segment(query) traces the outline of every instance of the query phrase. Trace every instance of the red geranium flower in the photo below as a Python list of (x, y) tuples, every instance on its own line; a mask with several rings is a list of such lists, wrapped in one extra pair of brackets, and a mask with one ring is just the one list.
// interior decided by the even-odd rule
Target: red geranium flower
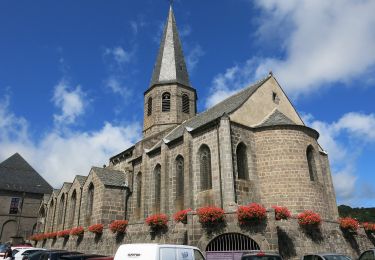
[(340, 227), (341, 229), (348, 230), (356, 232), (359, 227), (359, 222), (355, 219), (348, 217), (344, 218), (339, 219)]
[(373, 223), (372, 223), (364, 222), (366, 223), (362, 223), (362, 225), (365, 230), (366, 231), (371, 232), (375, 232), (375, 224)]
[(70, 235), (78, 236), (82, 236), (84, 233), (84, 228), (81, 226), (73, 228), (72, 228), (70, 232)]
[(237, 215), (239, 223), (242, 225), (246, 224), (250, 222), (258, 222), (263, 220), (266, 219), (266, 209), (262, 206), (256, 203), (252, 203), (247, 206), (239, 206), (237, 211)]
[(285, 219), (285, 220), (291, 217), (291, 214), (287, 207), (277, 206), (272, 206), (273, 209), (274, 207), (275, 213), (275, 218), (276, 220), (280, 220)]
[(63, 237), (65, 238), (69, 237), (70, 233), (71, 230), (67, 229), (68, 230), (64, 230), (57, 232), (57, 236), (59, 237)]
[(302, 226), (310, 226), (319, 225), (321, 222), (322, 221), (320, 215), (312, 211), (307, 210), (302, 213), (301, 213), (297, 216), (299, 224)]
[(218, 207), (212, 206), (207, 206), (209, 207), (204, 207), (200, 208), (197, 210), (197, 214), (199, 218), (199, 222), (202, 224), (207, 225), (214, 225), (222, 222), (225, 221), (225, 214), (224, 210)]
[(102, 224), (96, 224), (92, 225), (88, 227), (88, 231), (93, 232), (91, 233), (102, 234), (104, 225)]
[(118, 232), (119, 233), (125, 233), (128, 223), (128, 221), (126, 220), (116, 220), (109, 224), (109, 226), (110, 230), (114, 233)]
[(159, 229), (166, 228), (167, 226), (168, 220), (168, 216), (164, 214), (155, 214), (146, 218), (146, 222), (148, 226), (150, 226), (151, 229)]
[(187, 222), (187, 216), (188, 212), (192, 211), (193, 210), (189, 208), (187, 209), (186, 209), (179, 211), (174, 215), (174, 219), (176, 222), (180, 222), (186, 224)]

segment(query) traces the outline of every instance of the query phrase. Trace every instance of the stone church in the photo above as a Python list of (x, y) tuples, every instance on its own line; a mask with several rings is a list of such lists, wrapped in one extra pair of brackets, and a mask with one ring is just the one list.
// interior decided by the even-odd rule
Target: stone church
[[(129, 219), (128, 242), (151, 241), (148, 237), (136, 238), (143, 228), (145, 217), (155, 213), (164, 213), (170, 216), (182, 209), (214, 205), (222, 208), (229, 213), (235, 211), (237, 206), (257, 202), (269, 208), (274, 205), (286, 206), (294, 214), (307, 210), (313, 210), (328, 220), (337, 220), (338, 214), (328, 156), (318, 142), (319, 133), (306, 125), (272, 73), (202, 113), (197, 113), (198, 94), (190, 81), (173, 11), (170, 7), (150, 83), (144, 94), (143, 139), (109, 159), (109, 165), (103, 168), (93, 167), (87, 176), (76, 176), (72, 183), (67, 183), (47, 197), (40, 207), (39, 232), (51, 232), (79, 226), (85, 227), (97, 223), (102, 223), (106, 226), (112, 221), (118, 219)], [(191, 231), (197, 230), (189, 225), (178, 228), (186, 231), (183, 239), (168, 238), (160, 241), (197, 245), (206, 251), (206, 246), (197, 233), (191, 237)], [(265, 249), (276, 249), (278, 242), (271, 239), (268, 245)], [(265, 244), (259, 237), (258, 245)], [(247, 233), (236, 229), (238, 233)]]

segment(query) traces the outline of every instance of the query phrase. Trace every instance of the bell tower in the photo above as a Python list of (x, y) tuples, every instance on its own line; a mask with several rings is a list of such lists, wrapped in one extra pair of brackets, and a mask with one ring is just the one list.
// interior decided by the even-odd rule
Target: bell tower
[(143, 136), (147, 137), (165, 130), (175, 127), (184, 121), (196, 115), (196, 103), (197, 97), (196, 90), (191, 86), (181, 44), (179, 37), (173, 10), (171, 5), (164, 29), (158, 54), (156, 62), (154, 66), (153, 72), (149, 88), (144, 92), (144, 113)]

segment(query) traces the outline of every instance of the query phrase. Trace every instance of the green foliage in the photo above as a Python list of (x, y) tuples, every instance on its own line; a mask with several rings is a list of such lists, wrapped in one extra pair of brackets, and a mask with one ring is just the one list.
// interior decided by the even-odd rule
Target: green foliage
[(375, 222), (375, 208), (352, 208), (349, 206), (345, 205), (341, 205), (339, 206), (338, 207), (339, 215), (341, 218), (345, 217), (349, 217), (354, 218), (361, 222)]

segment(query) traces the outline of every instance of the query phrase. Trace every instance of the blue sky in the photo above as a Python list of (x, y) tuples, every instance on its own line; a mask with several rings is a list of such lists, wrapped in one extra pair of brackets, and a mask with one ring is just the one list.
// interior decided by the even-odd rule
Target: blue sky
[[(59, 187), (63, 181), (71, 181), (75, 174), (87, 175), (91, 166), (107, 164), (109, 157), (120, 152), (141, 138), (143, 93), (148, 87), (169, 5), (167, 0), (123, 1), (52, 1), (0, 1), (0, 161), (19, 151), (54, 187)], [(321, 0), (317, 1), (237, 0), (205, 1), (195, 0), (175, 1), (174, 10), (192, 83), (198, 92), (198, 110), (201, 111), (264, 76), (271, 70), (287, 93), (307, 124), (317, 129), (321, 134), (319, 141), (329, 154), (339, 204), (344, 203), (355, 206), (375, 206), (375, 180), (373, 176), (375, 165), (375, 112), (373, 99), (375, 95), (375, 18), (372, 13), (375, 8), (375, 1)]]

